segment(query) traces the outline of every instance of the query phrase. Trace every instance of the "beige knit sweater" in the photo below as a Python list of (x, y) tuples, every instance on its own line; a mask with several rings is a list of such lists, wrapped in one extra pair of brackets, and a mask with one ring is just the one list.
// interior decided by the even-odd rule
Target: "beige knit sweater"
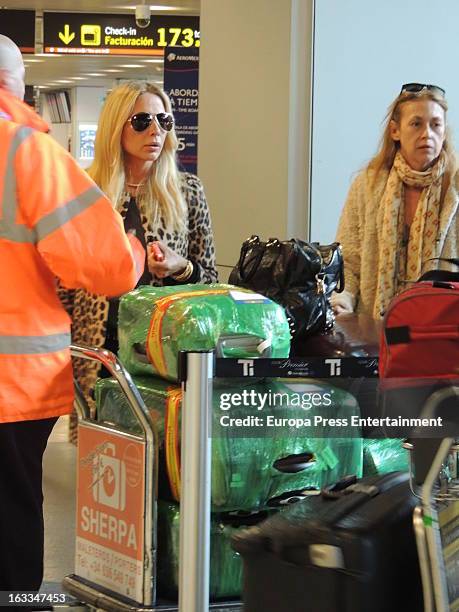
[[(357, 176), (351, 187), (341, 215), (336, 239), (341, 243), (343, 251), (346, 289), (356, 301), (355, 311), (372, 316), (377, 289), (377, 274), (379, 261), (380, 241), (385, 239), (380, 230), (382, 224), (383, 216), (380, 204), (389, 173), (382, 171), (373, 185), (373, 170), (366, 169)], [(437, 256), (449, 258), (459, 256), (459, 217), (458, 213), (459, 197), (459, 170), (452, 180), (445, 195), (440, 214), (440, 224), (437, 236)], [(438, 267), (437, 261), (425, 263), (423, 271)], [(440, 267), (459, 271), (455, 268), (443, 263)]]

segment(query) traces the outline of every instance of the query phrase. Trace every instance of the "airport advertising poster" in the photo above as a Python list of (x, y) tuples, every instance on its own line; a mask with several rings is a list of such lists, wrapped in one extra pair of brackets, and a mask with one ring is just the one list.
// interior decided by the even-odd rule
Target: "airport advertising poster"
[(176, 132), (179, 143), (178, 150), (178, 157), (179, 165), (182, 170), (196, 174), (197, 168), (198, 122), (199, 79), (199, 49), (195, 47), (186, 48), (180, 47), (166, 47), (164, 61), (164, 88), (171, 100), (176, 124)]

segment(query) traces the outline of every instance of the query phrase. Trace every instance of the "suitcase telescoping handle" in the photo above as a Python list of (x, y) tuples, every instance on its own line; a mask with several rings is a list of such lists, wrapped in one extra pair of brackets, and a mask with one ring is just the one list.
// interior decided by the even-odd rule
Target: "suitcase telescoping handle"
[[(270, 358), (272, 354), (272, 346), (271, 341), (257, 336), (246, 334), (236, 334), (232, 335), (221, 335), (217, 341), (216, 352), (216, 357), (252, 358)], [(134, 343), (132, 347), (133, 353), (139, 363), (150, 364), (146, 351), (145, 343)]]
[(259, 357), (270, 358), (272, 353), (272, 345), (270, 340), (262, 338), (258, 336), (247, 334), (229, 334), (227, 335), (221, 335), (218, 339), (216, 349), (216, 356), (219, 357), (245, 358), (253, 356), (254, 358)]

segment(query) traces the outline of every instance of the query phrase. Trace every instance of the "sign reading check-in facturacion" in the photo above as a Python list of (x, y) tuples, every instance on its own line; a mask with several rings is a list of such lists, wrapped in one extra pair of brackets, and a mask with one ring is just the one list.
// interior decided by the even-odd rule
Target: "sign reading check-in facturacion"
[(94, 54), (144, 55), (163, 55), (165, 46), (200, 47), (199, 17), (157, 16), (152, 14), (150, 23), (145, 29), (137, 26), (134, 14), (127, 15), (117, 14), (49, 13), (45, 11), (43, 20), (44, 26), (43, 45), (45, 53)]

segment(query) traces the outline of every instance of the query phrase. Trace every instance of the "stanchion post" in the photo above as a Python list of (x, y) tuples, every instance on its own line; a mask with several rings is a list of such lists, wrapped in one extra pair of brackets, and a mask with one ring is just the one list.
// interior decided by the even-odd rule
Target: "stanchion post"
[(211, 443), (212, 387), (214, 352), (189, 352), (184, 355), (186, 372), (182, 377), (183, 399), (181, 416), (182, 420), (181, 431), (181, 472), (180, 529), (179, 584), (179, 612), (208, 612), (209, 606), (210, 515), (211, 489)]

